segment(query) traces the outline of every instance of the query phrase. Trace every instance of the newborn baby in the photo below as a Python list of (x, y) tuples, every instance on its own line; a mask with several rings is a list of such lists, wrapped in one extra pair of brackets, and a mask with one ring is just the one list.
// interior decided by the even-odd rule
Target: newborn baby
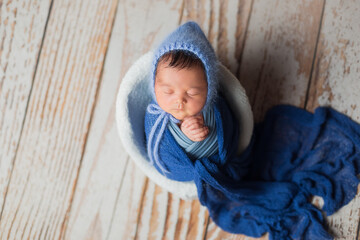
[[(217, 91), (219, 79), (218, 71), (219, 63), (212, 47), (198, 25), (193, 22), (188, 22), (177, 29), (166, 38), (154, 52), (154, 58), (152, 75), (150, 81), (150, 89), (153, 100), (148, 106), (145, 116), (145, 129), (148, 155), (151, 162), (159, 172), (171, 179), (181, 181), (188, 181), (193, 180), (193, 169), (194, 161), (208, 157), (213, 162), (218, 163), (225, 162), (227, 157), (235, 153), (238, 145), (238, 129), (237, 122), (224, 100)], [(226, 128), (222, 125), (226, 121)]]

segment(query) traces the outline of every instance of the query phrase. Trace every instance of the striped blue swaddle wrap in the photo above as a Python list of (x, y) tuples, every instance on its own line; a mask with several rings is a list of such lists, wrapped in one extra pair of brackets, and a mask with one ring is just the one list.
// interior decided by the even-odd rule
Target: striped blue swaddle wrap
[(203, 113), (205, 126), (209, 127), (209, 133), (206, 139), (199, 142), (195, 142), (191, 140), (184, 134), (176, 123), (172, 121), (169, 122), (168, 127), (175, 140), (185, 151), (191, 159), (199, 159), (205, 157), (210, 157), (218, 151), (218, 147), (216, 131), (216, 126), (214, 113), (212, 108), (210, 108)]

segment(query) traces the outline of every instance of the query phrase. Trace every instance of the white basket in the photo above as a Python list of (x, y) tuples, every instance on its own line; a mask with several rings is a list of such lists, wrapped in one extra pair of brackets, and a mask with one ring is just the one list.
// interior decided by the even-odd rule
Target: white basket
[[(119, 136), (125, 149), (137, 166), (154, 182), (168, 191), (186, 200), (197, 198), (197, 192), (196, 187), (193, 181), (185, 182), (181, 182), (168, 179), (159, 173), (150, 163), (146, 151), (146, 146), (144, 126), (144, 119), (146, 108), (151, 100), (151, 93), (149, 92), (148, 81), (150, 77), (153, 58), (153, 52), (148, 52), (137, 60), (130, 68), (123, 79), (120, 86), (117, 98), (116, 109), (116, 118)], [(246, 148), (250, 141), (253, 129), (253, 116), (249, 102), (244, 89), (234, 75), (221, 64), (220, 73), (220, 90), (239, 121), (240, 130), (239, 153)]]

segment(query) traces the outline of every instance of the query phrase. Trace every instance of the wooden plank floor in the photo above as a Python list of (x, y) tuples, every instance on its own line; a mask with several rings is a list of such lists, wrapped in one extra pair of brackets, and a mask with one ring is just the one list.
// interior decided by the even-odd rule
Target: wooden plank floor
[[(196, 201), (184, 201), (158, 187), (135, 166), (120, 142), (115, 123), (115, 107), (116, 95), (123, 76), (134, 61), (152, 48), (179, 25), (189, 20), (197, 21), (208, 37), (221, 61), (238, 77), (248, 94), (256, 121), (260, 121), (271, 106), (282, 103), (292, 104), (311, 111), (321, 105), (331, 106), (360, 123), (360, 2), (355, 0), (343, 1), (310, 0), (306, 1), (226, 0), (160, 0), (154, 1), (114, 0), (0, 0), (0, 239), (223, 239), (253, 239), (242, 235), (235, 235), (224, 232), (212, 222), (206, 209)], [(360, 192), (349, 204), (328, 218), (328, 228), (340, 239), (360, 239)], [(259, 239), (268, 239), (266, 235)]]

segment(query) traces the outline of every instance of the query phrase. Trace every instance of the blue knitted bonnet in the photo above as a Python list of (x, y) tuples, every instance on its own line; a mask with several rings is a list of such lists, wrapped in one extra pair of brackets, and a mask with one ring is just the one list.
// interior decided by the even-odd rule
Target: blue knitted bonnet
[(154, 58), (152, 71), (151, 88), (152, 97), (157, 103), (154, 90), (156, 70), (159, 59), (165, 54), (173, 50), (185, 50), (190, 52), (196, 55), (202, 62), (205, 68), (207, 78), (208, 90), (206, 103), (204, 109), (208, 108), (210, 106), (214, 103), (217, 93), (218, 81), (217, 79), (218, 63), (215, 53), (211, 45), (207, 39), (205, 35), (197, 23), (190, 21), (180, 26), (165, 39), (154, 52)]

